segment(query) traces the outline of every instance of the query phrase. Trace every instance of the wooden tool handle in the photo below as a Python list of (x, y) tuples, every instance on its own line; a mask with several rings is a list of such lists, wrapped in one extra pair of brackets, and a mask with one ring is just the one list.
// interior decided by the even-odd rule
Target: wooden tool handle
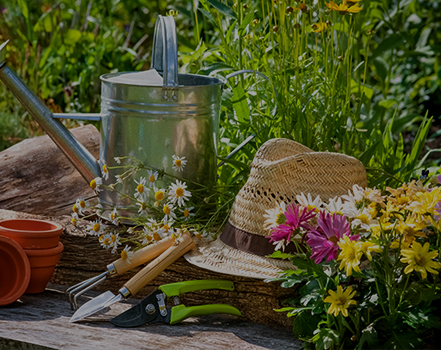
[(171, 235), (157, 242), (149, 245), (135, 252), (129, 264), (126, 260), (121, 258), (112, 263), (115, 269), (117, 274), (120, 275), (129, 270), (147, 262), (152, 260), (157, 257), (173, 245), (174, 241)]
[(146, 266), (138, 273), (127, 282), (124, 286), (130, 291), (131, 295), (134, 295), (142, 288), (155, 278), (165, 269), (180, 257), (193, 248), (195, 244), (190, 234), (184, 232), (178, 244), (175, 244), (170, 247), (157, 258)]

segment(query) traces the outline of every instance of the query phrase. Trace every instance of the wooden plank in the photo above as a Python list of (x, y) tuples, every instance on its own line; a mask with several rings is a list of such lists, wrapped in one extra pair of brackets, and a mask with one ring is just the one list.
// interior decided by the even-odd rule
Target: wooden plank
[[(24, 295), (19, 302), (0, 308), (0, 349), (14, 350), (19, 349), (41, 350), (50, 349), (76, 350), (83, 349), (105, 350), (114, 349), (134, 350), (145, 349), (197, 349), (218, 350), (231, 349), (252, 350), (275, 349), (301, 349), (301, 343), (295, 339), (290, 331), (274, 327), (259, 325), (234, 316), (226, 315), (209, 315), (201, 317), (190, 318), (179, 324), (173, 326), (160, 324), (147, 325), (130, 329), (121, 329), (111, 324), (108, 320), (133, 306), (136, 301), (115, 304), (105, 313), (92, 317), (81, 323), (69, 323), (72, 314), (65, 296), (62, 292), (63, 286), (51, 285), (51, 289), (47, 289), (44, 293), (33, 295)], [(98, 293), (91, 293), (89, 298), (94, 296)]]

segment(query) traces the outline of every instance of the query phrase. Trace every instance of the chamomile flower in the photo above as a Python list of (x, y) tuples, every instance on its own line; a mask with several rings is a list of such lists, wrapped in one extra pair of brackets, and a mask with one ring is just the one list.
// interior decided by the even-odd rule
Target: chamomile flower
[(115, 225), (118, 226), (120, 222), (120, 217), (119, 217), (116, 209), (115, 207), (111, 213), (110, 212), (110, 217), (109, 217), (111, 222)]
[(286, 220), (286, 218), (284, 214), (286, 210), (286, 206), (285, 202), (281, 201), (283, 202), (277, 203), (277, 207), (274, 209), (270, 209), (266, 210), (266, 214), (263, 215), (266, 219), (264, 223), (264, 228), (267, 229), (271, 229), (276, 227), (281, 224), (283, 224)]
[(173, 160), (173, 164), (172, 169), (176, 171), (182, 171), (184, 168), (187, 162), (188, 161), (184, 158), (186, 157), (179, 157), (175, 155), (172, 156)]
[(72, 224), (75, 226), (77, 226), (77, 222), (79, 219), (78, 214), (74, 212), (74, 213), (71, 214), (72, 218), (71, 219)]
[(97, 177), (90, 181), (90, 187), (97, 193), (98, 193), (102, 190), (101, 187), (103, 183), (102, 179), (101, 177)]
[(319, 195), (313, 200), (311, 195), (309, 192), (307, 196), (306, 197), (302, 191), (301, 195), (297, 195), (296, 198), (297, 202), (303, 207), (306, 207), (308, 211), (314, 210), (317, 214), (321, 208), (322, 204), (322, 202)]
[(155, 201), (154, 206), (158, 207), (159, 206), (161, 201), (165, 198), (165, 189), (159, 189), (155, 187), (154, 189), (155, 195), (154, 193)]
[(99, 220), (95, 220), (88, 226), (89, 234), (96, 236), (100, 236), (101, 232), (103, 231), (103, 227), (101, 221)]
[(178, 180), (177, 179), (176, 183), (170, 185), (169, 188), (169, 192), (168, 197), (170, 201), (170, 203), (175, 204), (176, 204), (180, 207), (184, 205), (186, 201), (188, 201), (189, 197), (191, 197), (191, 193), (187, 190), (186, 191), (187, 186), (186, 184)]
[(184, 220), (187, 221), (190, 219), (191, 219), (191, 217), (195, 216), (195, 214), (191, 212), (194, 208), (195, 207), (190, 207), (186, 208), (180, 211), (182, 212), (184, 216)]
[(117, 164), (121, 164), (121, 158), (119, 157), (114, 157), (114, 159)]
[(112, 244), (111, 238), (112, 234), (111, 236), (110, 232), (99, 237), (99, 241), (100, 243), (103, 248), (107, 249), (111, 248)]
[(157, 180), (158, 176), (158, 172), (153, 170), (149, 170), (148, 173), (148, 183), (149, 187), (154, 187), (155, 181)]
[(141, 176), (139, 181), (134, 180), (137, 184), (136, 191), (134, 195), (134, 197), (142, 201), (145, 201), (146, 195), (146, 190), (148, 190), (149, 189), (145, 187), (146, 183), (146, 178), (145, 178)]
[(133, 258), (134, 252), (132, 251), (130, 246), (126, 245), (126, 246), (122, 252), (121, 253), (121, 258), (127, 262), (128, 263), (130, 263), (132, 258)]
[(73, 211), (80, 215), (84, 215), (83, 211), (86, 207), (86, 203), (84, 199), (82, 198), (78, 198), (76, 201), (75, 205), (77, 209), (77, 211)]
[(120, 245), (121, 244), (119, 234), (114, 232), (115, 233), (111, 234), (110, 241), (111, 239), (111, 246), (112, 250), (111, 253), (114, 254), (117, 252), (118, 245)]
[(118, 183), (122, 184), (123, 182), (122, 175), (115, 175), (117, 185)]
[(103, 164), (102, 169), (102, 178), (104, 178), (104, 180), (108, 180), (109, 176), (109, 174), (108, 169), (106, 164)]
[(136, 204), (137, 205), (139, 206), (138, 213), (141, 214), (147, 214), (147, 210), (148, 208), (146, 203), (144, 202), (146, 201), (137, 201)]
[(361, 212), (359, 211), (356, 215), (354, 219), (351, 223), (351, 227), (353, 228), (358, 227), (364, 230), (369, 231), (371, 226), (378, 223), (378, 221), (373, 219), (372, 218), (367, 208), (366, 208)]
[(165, 215), (163, 219), (163, 221), (167, 221), (171, 219), (176, 219), (176, 214), (174, 213), (175, 207), (171, 204), (165, 204), (163, 208), (163, 212)]

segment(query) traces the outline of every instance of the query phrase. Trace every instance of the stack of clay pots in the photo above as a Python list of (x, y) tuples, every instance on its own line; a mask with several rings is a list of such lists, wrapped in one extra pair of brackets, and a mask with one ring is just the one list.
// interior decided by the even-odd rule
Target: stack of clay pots
[(53, 274), (55, 267), (59, 260), (64, 247), (59, 239), (63, 229), (59, 224), (53, 222), (47, 221), (27, 219), (13, 219), (0, 221), (0, 305), (6, 305), (15, 301), (24, 293), (39, 293), (44, 291)]

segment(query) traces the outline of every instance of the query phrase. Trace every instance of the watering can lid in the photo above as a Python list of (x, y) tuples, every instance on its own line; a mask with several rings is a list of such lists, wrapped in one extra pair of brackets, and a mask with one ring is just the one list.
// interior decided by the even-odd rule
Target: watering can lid
[(117, 74), (111, 76), (106, 78), (106, 81), (113, 83), (122, 84), (134, 85), (141, 86), (163, 86), (163, 77), (154, 69), (149, 70), (137, 72), (128, 72)]

